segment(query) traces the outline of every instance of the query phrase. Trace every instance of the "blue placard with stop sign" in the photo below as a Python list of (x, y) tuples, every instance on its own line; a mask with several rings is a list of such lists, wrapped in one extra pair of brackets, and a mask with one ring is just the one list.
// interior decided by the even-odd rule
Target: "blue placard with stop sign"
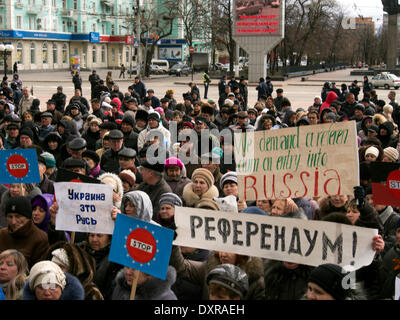
[(36, 149), (14, 149), (10, 150), (0, 150), (0, 164), (1, 168), (0, 173), (0, 184), (13, 183), (40, 183), (41, 181), (39, 171), (37, 155)]
[(118, 214), (115, 224), (109, 256), (109, 261), (114, 262), (132, 268), (161, 279), (165, 280), (169, 263), (174, 233), (172, 230), (147, 222), (130, 217), (123, 214)]

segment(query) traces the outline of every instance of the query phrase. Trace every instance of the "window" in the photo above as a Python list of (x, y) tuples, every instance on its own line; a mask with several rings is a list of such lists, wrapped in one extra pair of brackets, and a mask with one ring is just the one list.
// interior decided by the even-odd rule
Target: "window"
[(18, 42), (20, 43), (17, 43), (17, 62), (19, 63), (23, 63), (23, 47), (22, 43)]
[(96, 47), (97, 46), (93, 45), (92, 52), (92, 62), (95, 63), (97, 62), (97, 58), (96, 54), (97, 55)]
[(67, 0), (63, 0), (62, 2), (62, 6), (65, 10), (67, 7)]
[(86, 33), (86, 23), (84, 20), (82, 23), (82, 32), (85, 33)]
[(105, 25), (103, 22), (102, 27), (102, 34), (103, 34), (107, 33), (105, 31)]
[(62, 48), (62, 61), (64, 64), (67, 63), (67, 57), (68, 53), (67, 50), (67, 46), (65, 43)]
[(129, 60), (130, 53), (130, 49), (127, 45), (126, 50), (126, 63), (129, 63), (130, 59)]
[(62, 23), (63, 28), (63, 32), (67, 32), (67, 27), (65, 19)]
[(55, 43), (54, 42), (52, 47), (53, 53), (53, 63), (58, 63), (58, 57), (57, 44)]
[(111, 57), (112, 61), (115, 61), (115, 50), (113, 47), (112, 50), (111, 54), (112, 58)]
[(17, 29), (22, 29), (22, 16), (17, 16), (16, 19)]
[(33, 43), (31, 43), (30, 48), (30, 60), (31, 64), (35, 64), (35, 44)]
[(56, 0), (52, 0), (52, 7), (55, 8), (56, 8)]
[(57, 27), (58, 21), (57, 19), (53, 19), (52, 29), (53, 31), (57, 31)]
[(104, 63), (105, 63), (105, 45), (102, 45), (101, 50), (101, 62)]
[(33, 17), (29, 17), (29, 30), (33, 30), (35, 26), (35, 18)]
[(114, 35), (115, 35), (115, 26), (113, 23), (111, 26), (111, 34)]
[(48, 62), (48, 48), (46, 43), (43, 43), (42, 48), (42, 62), (43, 64), (47, 64)]
[(74, 28), (74, 32), (77, 33), (78, 31), (78, 26), (77, 21), (74, 21), (74, 25), (73, 23)]
[(73, 3), (73, 9), (77, 10), (78, 9), (78, 5), (77, 0), (74, 0)]
[(3, 27), (4, 19), (3, 20), (3, 15), (0, 15), (0, 27)]
[(92, 31), (95, 32), (96, 32), (96, 23), (93, 23), (92, 26)]

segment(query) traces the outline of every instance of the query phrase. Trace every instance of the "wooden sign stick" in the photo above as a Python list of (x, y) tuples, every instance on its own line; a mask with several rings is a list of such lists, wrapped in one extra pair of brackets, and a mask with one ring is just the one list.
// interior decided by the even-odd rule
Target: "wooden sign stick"
[(139, 270), (135, 270), (134, 273), (134, 275), (131, 289), (130, 300), (134, 300), (135, 298), (136, 291), (137, 285), (139, 274)]

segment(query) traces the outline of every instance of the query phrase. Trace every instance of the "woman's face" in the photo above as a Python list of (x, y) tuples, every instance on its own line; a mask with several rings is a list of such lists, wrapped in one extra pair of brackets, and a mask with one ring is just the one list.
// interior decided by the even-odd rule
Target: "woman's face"
[(28, 113), (25, 113), (24, 116), (24, 120), (27, 121), (33, 121), (33, 117), (32, 114)]
[(10, 191), (10, 196), (14, 197), (15, 196), (19, 196), (20, 194), (20, 185), (18, 184), (11, 184), (9, 189)]
[(360, 215), (360, 213), (357, 209), (350, 207), (347, 210), (346, 216), (347, 216), (353, 225), (355, 224), (358, 219)]
[(235, 265), (236, 264), (236, 260), (237, 256), (235, 253), (222, 252), (218, 252), (219, 257), (221, 264), (226, 264), (226, 263)]
[(346, 201), (348, 200), (347, 196), (339, 195), (340, 196), (336, 195), (335, 196), (331, 196), (330, 202), (334, 207), (339, 208), (345, 205)]
[(366, 161), (375, 162), (377, 159), (377, 157), (373, 154), (370, 153), (366, 155), (365, 158)]
[(335, 300), (332, 296), (315, 283), (309, 282), (308, 284), (307, 295), (307, 299), (310, 300)]
[(41, 223), (42, 223), (45, 218), (46, 214), (46, 210), (39, 206), (37, 206), (33, 209), (32, 214), (32, 218), (33, 222), (37, 225)]
[(257, 200), (256, 202), (256, 206), (261, 209), (265, 212), (270, 212), (271, 208), (271, 206), (269, 200)]
[(170, 204), (163, 204), (161, 207), (159, 212), (161, 220), (162, 219), (169, 219), (173, 217), (174, 215), (174, 207)]
[(65, 131), (65, 128), (62, 126), (58, 126), (57, 129), (60, 135), (63, 135)]
[(234, 196), (238, 196), (238, 187), (237, 183), (233, 182), (228, 182), (224, 184), (223, 188), (223, 192), (225, 196), (233, 195)]
[(125, 206), (125, 213), (126, 215), (131, 217), (135, 217), (135, 208), (131, 201), (127, 200), (126, 199)]
[(48, 141), (48, 146), (50, 150), (56, 150), (58, 147), (58, 142), (56, 141)]
[(266, 119), (264, 122), (263, 126), (265, 130), (269, 130), (273, 127), (273, 123), (271, 119)]
[(90, 130), (93, 132), (97, 132), (99, 131), (99, 127), (97, 123), (91, 123), (90, 126)]
[(10, 256), (0, 260), (0, 284), (5, 283), (16, 277), (18, 273), (18, 268), (12, 256)]
[(45, 286), (47, 288), (45, 288), (41, 285), (36, 286), (35, 289), (35, 294), (37, 299), (40, 300), (59, 300), (61, 296), (62, 292), (62, 290), (60, 286), (54, 284), (50, 284)]
[(276, 200), (273, 204), (271, 208), (271, 215), (275, 216), (279, 216), (284, 214), (286, 204), (284, 200)]
[(92, 159), (87, 157), (83, 157), (83, 159), (87, 162), (88, 162), (90, 169), (93, 169), (96, 165), (96, 164)]
[(100, 250), (107, 246), (110, 242), (110, 236), (106, 234), (89, 233), (88, 240), (90, 248), (96, 251)]
[(206, 180), (202, 178), (198, 177), (196, 177), (193, 182), (193, 191), (196, 195), (200, 196), (206, 192), (208, 190), (208, 186)]

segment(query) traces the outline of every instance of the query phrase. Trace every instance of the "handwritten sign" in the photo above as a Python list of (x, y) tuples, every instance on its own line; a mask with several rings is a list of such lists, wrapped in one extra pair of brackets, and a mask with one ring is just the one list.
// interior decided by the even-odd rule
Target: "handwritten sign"
[(353, 187), (359, 184), (359, 167), (356, 128), (355, 121), (338, 123), (297, 127), (275, 130), (271, 130), (241, 133), (235, 133), (234, 139), (236, 166), (238, 176), (239, 198), (245, 200), (280, 199), (288, 198), (319, 197), (334, 195), (348, 195), (353, 194)]
[(370, 264), (373, 260), (375, 253), (372, 249), (372, 238), (379, 232), (375, 229), (370, 229), (323, 221), (311, 221), (298, 219), (246, 214), (237, 214), (200, 209), (175, 207), (175, 218), (177, 237), (173, 244), (191, 247), (212, 250), (228, 252), (314, 266), (326, 263), (334, 263), (351, 270), (355, 270)]
[(168, 268), (174, 234), (172, 230), (147, 222), (130, 217), (123, 214), (118, 214), (116, 219), (115, 228), (110, 249), (109, 260), (116, 263), (135, 269), (154, 276), (161, 279), (165, 280)]
[(114, 222), (111, 217), (111, 213), (113, 206), (113, 190), (112, 186), (105, 184), (94, 184), (67, 182), (58, 182), (54, 184), (55, 194), (59, 207), (56, 219), (56, 230), (108, 234), (112, 234), (114, 229)]

